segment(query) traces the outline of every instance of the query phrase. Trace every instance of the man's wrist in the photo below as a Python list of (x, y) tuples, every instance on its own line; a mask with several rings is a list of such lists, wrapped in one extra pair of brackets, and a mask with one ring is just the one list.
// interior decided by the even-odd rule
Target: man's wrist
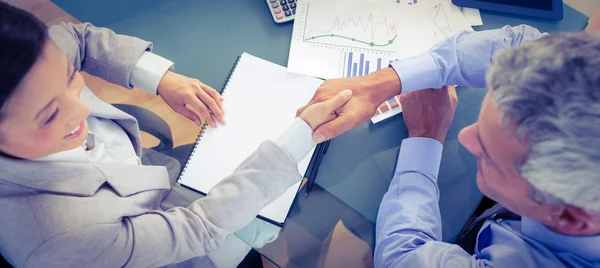
[(408, 136), (408, 138), (430, 138), (438, 141), (442, 144), (444, 144), (446, 138), (446, 134), (442, 133), (438, 133), (433, 131), (409, 131)]
[(374, 93), (370, 96), (378, 103), (382, 103), (387, 100), (401, 93), (402, 85), (400, 79), (398, 75), (393, 68), (389, 67), (380, 70), (369, 75), (365, 76), (366, 82), (364, 86), (368, 89), (368, 91)]

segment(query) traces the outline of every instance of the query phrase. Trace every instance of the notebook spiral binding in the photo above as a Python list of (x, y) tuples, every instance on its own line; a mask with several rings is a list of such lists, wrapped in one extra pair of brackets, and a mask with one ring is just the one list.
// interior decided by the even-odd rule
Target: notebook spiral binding
[[(184, 167), (182, 168), (177, 180), (179, 181), (183, 176), (189, 164), (189, 160), (191, 159), (195, 152), (198, 147), (199, 143), (205, 132), (208, 126), (209, 125), (205, 122), (204, 122), (200, 131), (194, 143), (194, 147), (192, 150)], [(221, 89), (221, 95), (224, 95), (226, 89), (230, 79), (232, 76), (235, 70), (237, 65), (241, 58), (241, 56), (238, 56), (234, 62), (232, 67)]]

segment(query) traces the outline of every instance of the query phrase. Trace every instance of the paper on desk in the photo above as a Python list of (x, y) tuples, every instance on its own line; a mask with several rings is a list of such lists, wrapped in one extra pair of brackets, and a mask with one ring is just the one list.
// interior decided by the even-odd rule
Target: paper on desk
[(470, 8), (466, 7), (461, 7), (461, 11), (471, 26), (479, 26), (483, 25), (483, 23), (479, 9)]

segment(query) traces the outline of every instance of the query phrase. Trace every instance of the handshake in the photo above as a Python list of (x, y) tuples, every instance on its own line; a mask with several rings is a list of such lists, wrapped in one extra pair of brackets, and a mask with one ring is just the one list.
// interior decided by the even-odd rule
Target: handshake
[[(323, 125), (338, 118), (338, 110), (344, 106), (352, 97), (352, 90), (346, 89), (339, 92), (331, 98), (327, 100), (309, 105), (301, 112), (299, 110), (299, 117), (309, 125), (313, 131), (319, 129), (320, 127), (324, 128), (328, 127)], [(313, 136), (313, 140), (317, 143), (325, 142), (328, 138), (324, 137), (323, 132), (316, 133), (316, 131)]]
[[(317, 144), (333, 138), (369, 120), (375, 113), (378, 106), (386, 100), (400, 92), (374, 87), (375, 83), (358, 83), (362, 80), (353, 81), (353, 79), (365, 79), (370, 76), (361, 77), (327, 80), (322, 84), (308, 104), (298, 110), (297, 115), (307, 123), (313, 130), (313, 139)], [(455, 88), (451, 86), (446, 86), (440, 89), (425, 89), (400, 95), (400, 100), (403, 110), (404, 119), (409, 133), (408, 137), (423, 137), (435, 139), (443, 144), (452, 121), (458, 101)]]

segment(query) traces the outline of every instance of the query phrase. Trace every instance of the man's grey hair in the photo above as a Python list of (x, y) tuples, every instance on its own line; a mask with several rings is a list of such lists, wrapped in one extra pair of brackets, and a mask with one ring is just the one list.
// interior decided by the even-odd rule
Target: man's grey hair
[(521, 174), (532, 186), (534, 199), (539, 202), (568, 204), (600, 214), (600, 34), (580, 32), (548, 35), (515, 48), (503, 50), (495, 56), (487, 78), (488, 87), (492, 89), (492, 99), (500, 110), (504, 124), (515, 124), (517, 131), (517, 137), (529, 147), (530, 152), (519, 168)]

